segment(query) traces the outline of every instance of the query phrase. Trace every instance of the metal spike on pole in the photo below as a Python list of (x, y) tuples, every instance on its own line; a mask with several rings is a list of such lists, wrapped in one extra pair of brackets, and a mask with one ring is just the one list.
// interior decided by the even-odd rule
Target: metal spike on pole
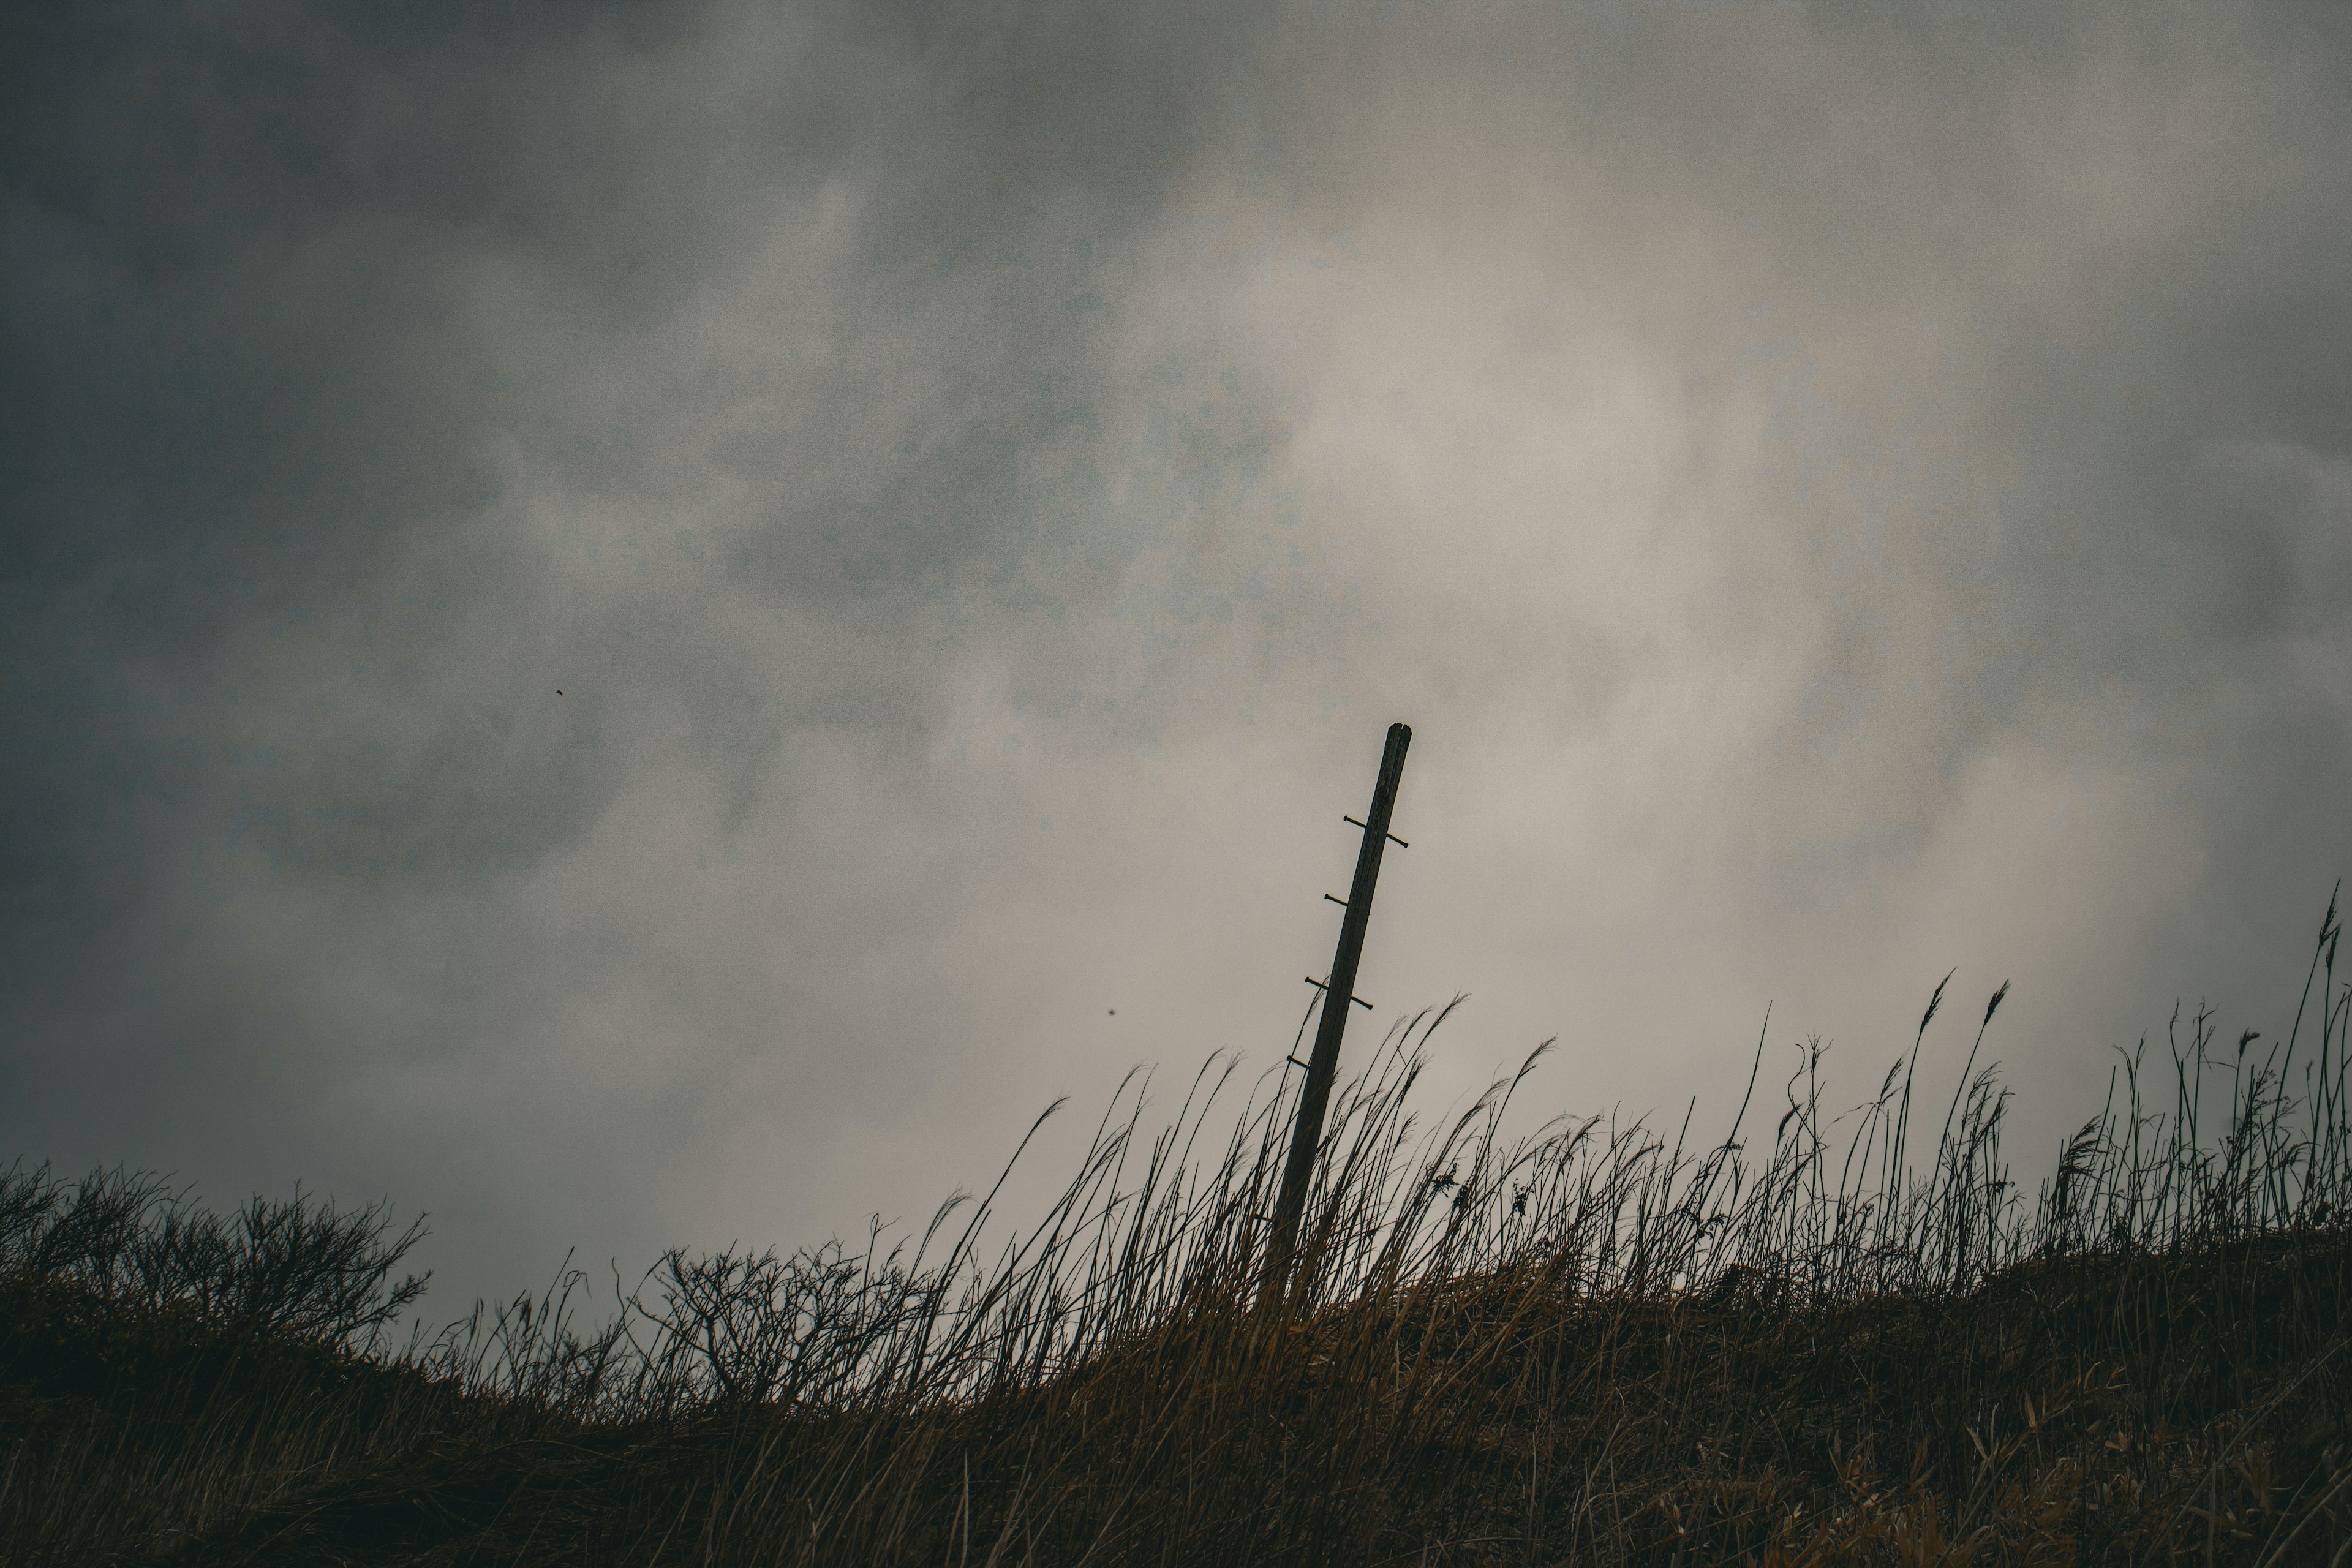
[(1342, 1040), (1354, 995), (1354, 985), (1384, 847), (1393, 837), (1388, 829), (1412, 730), (1400, 721), (1390, 726), (1370, 808), (1362, 827), (1362, 841), (1328, 981), (1321, 985), (1323, 1000), (1316, 1041), (1308, 1061), (1278, 1199), (1273, 1217), (1262, 1303), (1279, 1303), (1286, 1291)]

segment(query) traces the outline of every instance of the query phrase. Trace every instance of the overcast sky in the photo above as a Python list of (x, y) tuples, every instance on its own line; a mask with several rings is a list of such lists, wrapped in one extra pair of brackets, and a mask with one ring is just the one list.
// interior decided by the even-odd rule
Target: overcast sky
[(2284, 1030), (2331, 886), (2352, 861), (2352, 13), (2339, 5), (1642, 4), (351, 5), (126, 3), (13, 9), (0, 28), (5, 297), (0, 386), (0, 1157), (167, 1169), (221, 1203), (305, 1187), (429, 1213), (439, 1307), (546, 1281), (566, 1252), (641, 1264), (663, 1243), (806, 1245), (987, 1181), (1039, 1108), (1068, 1093), (1085, 1122), (1139, 1062), (1172, 1091), (1213, 1048), (1278, 1062), (1328, 954), (1385, 725), (1414, 726), (1349, 1057), (1402, 1011), (1472, 995), (1434, 1042), (1433, 1107), (1559, 1035), (1526, 1100), (1544, 1110), (1732, 1110), (1769, 1002), (1773, 1052), (1821, 1035), (1861, 1092), (1958, 967), (1926, 1071), (1948, 1087), (1984, 994), (2016, 981), (1989, 1044), (2024, 1094), (2011, 1151), (2029, 1172), (2099, 1102), (2116, 1047), (2207, 997), (2228, 1029)]

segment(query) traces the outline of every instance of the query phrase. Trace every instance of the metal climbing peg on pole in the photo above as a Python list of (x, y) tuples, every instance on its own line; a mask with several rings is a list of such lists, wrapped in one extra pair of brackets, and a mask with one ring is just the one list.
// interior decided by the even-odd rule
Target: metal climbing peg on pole
[(1342, 818), (1362, 829), (1362, 841), (1328, 981), (1320, 985), (1323, 996), (1316, 1041), (1310, 1056), (1272, 1226), (1263, 1301), (1278, 1303), (1286, 1289), (1351, 1001), (1369, 1006), (1354, 995), (1354, 985), (1384, 847), (1391, 838), (1402, 847), (1406, 843), (1388, 831), (1411, 732), (1406, 723), (1391, 724), (1367, 819)]

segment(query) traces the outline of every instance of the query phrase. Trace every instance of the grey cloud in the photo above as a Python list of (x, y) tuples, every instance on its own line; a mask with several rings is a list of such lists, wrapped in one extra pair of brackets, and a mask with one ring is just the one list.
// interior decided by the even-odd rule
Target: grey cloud
[(219, 1192), (306, 1178), (432, 1208), (457, 1288), (507, 1288), (575, 1239), (594, 1250), (842, 1226), (977, 1178), (1037, 1103), (1216, 1045), (1275, 1046), (1317, 944), (1323, 839), (1391, 716), (1422, 730), (1405, 806), (1424, 833), (1373, 939), (1388, 1006), (1477, 990), (1459, 1079), (1550, 1033), (1672, 1043), (1576, 1052), (1572, 1099), (1675, 1099), (1716, 1073), (1764, 1001), (1861, 1050), (1951, 962), (2018, 973), (2019, 1069), (2063, 1086), (2183, 985), (2252, 1005), (2347, 857), (2348, 580), (2346, 31), (2335, 13), (1920, 6), (987, 7), (561, 6), (355, 14), (257, 5), (89, 9), (9, 26), (5, 177), (0, 841), (0, 1127), (29, 1153), (175, 1163)]

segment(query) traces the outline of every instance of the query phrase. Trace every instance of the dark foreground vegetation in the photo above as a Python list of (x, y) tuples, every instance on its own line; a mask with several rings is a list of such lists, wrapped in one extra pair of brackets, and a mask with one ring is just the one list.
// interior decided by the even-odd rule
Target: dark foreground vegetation
[[(423, 1342), (387, 1339), (417, 1294), (385, 1211), (261, 1202), (224, 1218), (121, 1172), (67, 1184), (24, 1166), (0, 1175), (0, 1563), (2352, 1563), (2352, 1355), (2344, 1352), (2352, 1266), (2352, 1142), (2332, 907), (2291, 1037), (2218, 1042), (2209, 1017), (2179, 1019), (2169, 1050), (2134, 1057), (2034, 1193), (2012, 1184), (2000, 1147), (2005, 1096), (1974, 1050), (1951, 1104), (1914, 1103), (1916, 1043), (1857, 1112), (1824, 1116), (1815, 1047), (1800, 1049), (1793, 1079), (1762, 1068), (1730, 1135), (1711, 1149), (1599, 1120), (1498, 1134), (1520, 1072), (1456, 1122), (1417, 1131), (1406, 1103), (1435, 1016), (1401, 1028), (1338, 1097), (1290, 1300), (1260, 1301), (1257, 1268), (1290, 1106), (1279, 1078), (1235, 1103), (1231, 1063), (1211, 1063), (1171, 1131), (1146, 1141), (1127, 1096), (1057, 1206), (1011, 1246), (981, 1251), (987, 1202), (949, 1206), (923, 1237), (794, 1254), (668, 1256), (607, 1326), (584, 1327), (560, 1283)], [(1966, 1026), (1981, 1048), (2000, 995)]]

